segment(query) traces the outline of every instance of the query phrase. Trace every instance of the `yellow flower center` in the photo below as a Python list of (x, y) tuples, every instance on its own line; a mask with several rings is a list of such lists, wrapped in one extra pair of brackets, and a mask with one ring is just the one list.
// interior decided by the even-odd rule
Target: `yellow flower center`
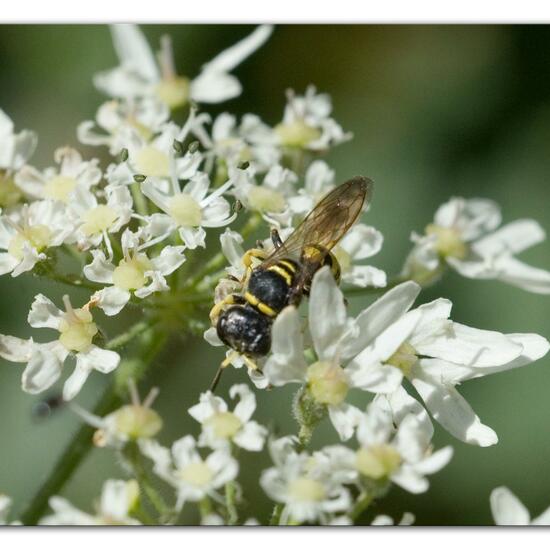
[(195, 227), (199, 226), (202, 220), (202, 214), (200, 205), (190, 194), (184, 193), (178, 193), (171, 198), (169, 202), (168, 213), (181, 227)]
[(228, 439), (236, 435), (242, 426), (242, 422), (234, 413), (228, 412), (220, 412), (207, 419), (204, 425), (211, 427), (216, 437)]
[(64, 317), (60, 322), (59, 329), (60, 335), (59, 340), (64, 347), (70, 351), (81, 352), (87, 350), (92, 343), (93, 337), (97, 334), (98, 329), (90, 312), (85, 309), (74, 309), (66, 313)]
[(7, 176), (3, 171), (0, 171), (0, 207), (4, 208), (13, 206), (19, 202), (22, 197), (22, 192), (16, 185), (12, 178)]
[(196, 487), (203, 487), (208, 485), (213, 479), (214, 475), (211, 469), (203, 462), (197, 462), (188, 465), (179, 472), (180, 478), (187, 483)]
[(309, 389), (315, 400), (319, 403), (327, 405), (337, 405), (344, 401), (349, 389), (347, 378), (343, 369), (338, 365), (327, 362), (319, 361), (309, 366), (307, 372), (307, 377)]
[(387, 444), (381, 444), (368, 449), (364, 448), (359, 449), (356, 454), (356, 467), (359, 472), (365, 476), (374, 479), (380, 479), (389, 476), (398, 468), (401, 463), (401, 457), (395, 448)]
[(167, 154), (152, 146), (145, 146), (137, 154), (135, 160), (136, 169), (142, 175), (154, 177), (168, 177), (170, 173), (169, 164), (169, 158)]
[(412, 345), (407, 342), (404, 342), (385, 363), (395, 367), (401, 370), (405, 376), (409, 377), (412, 367), (416, 363), (417, 359), (416, 351)]
[(153, 268), (151, 261), (143, 254), (138, 254), (130, 259), (122, 259), (119, 264), (115, 269), (113, 273), (113, 284), (119, 288), (126, 290), (134, 290), (139, 289), (146, 285), (147, 281), (145, 273)]
[(271, 212), (278, 213), (284, 211), (286, 204), (284, 196), (279, 192), (265, 187), (257, 186), (253, 186), (248, 193), (248, 201), (251, 208), (263, 212)]
[(69, 200), (70, 195), (78, 184), (74, 178), (61, 175), (56, 175), (44, 185), (44, 193), (45, 197), (67, 203)]
[(443, 227), (433, 224), (429, 224), (425, 230), (427, 235), (436, 235), (436, 241), (435, 245), (439, 254), (444, 257), (453, 257), (459, 259), (464, 259), (469, 251), (466, 243), (461, 238), (460, 232), (452, 228)]
[(321, 133), (319, 129), (310, 126), (301, 120), (296, 120), (287, 124), (283, 123), (277, 125), (274, 130), (283, 146), (303, 148), (320, 137)]
[(52, 235), (51, 229), (44, 225), (37, 225), (33, 226), (30, 226), (19, 232), (12, 238), (8, 247), (8, 253), (15, 258), (22, 261), (24, 254), (24, 248), (25, 244), (28, 244), (38, 252), (40, 252), (49, 246)]
[(162, 428), (162, 420), (159, 414), (155, 411), (147, 407), (140, 405), (125, 405), (117, 410), (114, 414), (116, 427), (117, 431), (128, 436), (130, 439), (147, 438), (154, 437)]
[(81, 218), (83, 223), (81, 229), (86, 236), (91, 236), (96, 235), (108, 230), (117, 219), (117, 213), (110, 207), (106, 205), (99, 205), (83, 213)]
[(326, 496), (326, 492), (324, 486), (318, 481), (302, 477), (292, 480), (289, 484), (288, 491), (289, 495), (293, 500), (301, 502), (321, 502)]
[(189, 100), (190, 88), (190, 84), (189, 79), (180, 76), (163, 79), (156, 87), (156, 94), (159, 99), (166, 104), (173, 110), (186, 104)]

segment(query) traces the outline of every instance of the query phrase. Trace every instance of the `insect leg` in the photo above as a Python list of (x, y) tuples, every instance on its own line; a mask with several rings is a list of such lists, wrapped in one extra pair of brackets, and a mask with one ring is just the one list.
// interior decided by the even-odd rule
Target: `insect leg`
[(222, 300), (213, 306), (210, 311), (209, 316), (212, 324), (214, 327), (217, 323), (218, 318), (221, 313), (226, 306), (236, 304), (243, 304), (245, 301), (243, 297), (237, 294), (232, 294), (227, 296)]
[(271, 238), (274, 246), (276, 250), (283, 246), (283, 242), (277, 229), (272, 227), (271, 232)]

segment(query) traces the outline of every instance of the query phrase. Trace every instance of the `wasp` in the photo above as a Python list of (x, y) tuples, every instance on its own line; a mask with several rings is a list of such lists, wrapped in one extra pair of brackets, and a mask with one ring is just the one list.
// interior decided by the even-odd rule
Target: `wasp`
[(240, 355), (250, 369), (258, 369), (255, 360), (268, 354), (271, 346), (271, 326), (278, 314), (288, 305), (298, 306), (303, 296), (308, 296), (313, 277), (320, 268), (329, 265), (336, 282), (340, 281), (341, 269), (335, 256), (331, 251), (354, 223), (363, 208), (372, 199), (373, 183), (368, 178), (357, 176), (336, 187), (321, 200), (283, 243), (276, 229), (271, 232), (274, 250), (270, 255), (260, 248), (249, 249), (242, 258), (247, 271), (242, 281), (243, 292), (231, 294), (213, 307), (210, 313), (210, 317), (220, 339), (228, 346), (234, 350), (221, 365), (210, 388), (214, 390), (224, 368), (228, 366), (234, 358)]

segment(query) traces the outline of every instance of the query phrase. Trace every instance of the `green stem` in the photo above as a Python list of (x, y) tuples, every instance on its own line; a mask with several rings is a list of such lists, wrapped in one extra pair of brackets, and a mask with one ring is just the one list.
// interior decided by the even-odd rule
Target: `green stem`
[(368, 493), (364, 492), (359, 497), (355, 505), (350, 514), (350, 519), (355, 522), (363, 513), (373, 501), (375, 496), (372, 492)]
[[(49, 476), (42, 485), (39, 490), (33, 497), (27, 509), (22, 512), (20, 519), (24, 525), (35, 525), (47, 509), (49, 497), (59, 493), (74, 473), (92, 446), (92, 439), (95, 428), (88, 425), (83, 425), (53, 467)], [(94, 409), (94, 414), (101, 417), (106, 415), (114, 409), (121, 405), (121, 400), (115, 390), (114, 382), (103, 396)]]
[(153, 485), (143, 464), (141, 455), (138, 446), (133, 442), (127, 444), (123, 451), (123, 455), (129, 462), (135, 477), (140, 487), (159, 516), (160, 521), (164, 522), (168, 520), (173, 516), (173, 509), (167, 505), (162, 497)]
[[(35, 525), (47, 510), (49, 497), (59, 494), (69, 480), (75, 472), (91, 448), (93, 435), (95, 428), (86, 424), (81, 426), (72, 440), (57, 461), (46, 479), (21, 515), (20, 519), (24, 525)], [(165, 335), (156, 336), (152, 331), (143, 333), (141, 341), (146, 349), (140, 347), (141, 354), (138, 350), (139, 357), (122, 361), (111, 384), (93, 410), (93, 414), (101, 418), (121, 406), (123, 396), (127, 389), (126, 381), (130, 377), (137, 381), (143, 376), (153, 359), (162, 348), (166, 339)]]
[(202, 519), (203, 519), (209, 515), (212, 514), (213, 510), (211, 501), (210, 501), (209, 497), (205, 496), (201, 501), (200, 500), (198, 505), (199, 507), (199, 511), (201, 518)]
[(132, 326), (129, 330), (113, 338), (106, 343), (105, 348), (110, 350), (114, 350), (118, 348), (123, 346), (132, 340), (141, 333), (151, 326), (145, 321), (141, 321)]
[(238, 525), (238, 513), (236, 503), (236, 498), (237, 492), (235, 482), (231, 481), (225, 485), (225, 495), (227, 511), (227, 519), (228, 525)]
[(280, 519), (284, 506), (283, 504), (279, 503), (274, 506), (269, 523), (270, 526), (278, 526), (280, 521)]

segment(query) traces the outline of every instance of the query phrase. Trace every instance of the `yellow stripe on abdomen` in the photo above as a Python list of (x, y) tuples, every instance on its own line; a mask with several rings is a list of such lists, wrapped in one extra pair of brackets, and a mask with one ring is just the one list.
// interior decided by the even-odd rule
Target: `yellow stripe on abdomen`
[(244, 297), (247, 302), (254, 307), (255, 307), (262, 313), (270, 317), (274, 317), (277, 315), (276, 311), (271, 308), (266, 304), (262, 302), (257, 298), (249, 292), (245, 292)]
[(292, 273), (290, 273), (283, 267), (282, 262), (278, 263), (268, 267), (267, 270), (270, 271), (274, 272), (283, 277), (286, 283), (289, 288), (292, 284)]

